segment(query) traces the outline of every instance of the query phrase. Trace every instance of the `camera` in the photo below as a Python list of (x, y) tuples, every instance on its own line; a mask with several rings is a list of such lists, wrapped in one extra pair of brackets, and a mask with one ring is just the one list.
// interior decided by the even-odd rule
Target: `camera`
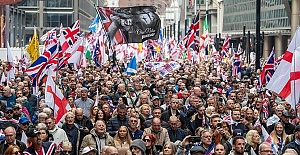
[(200, 136), (192, 136), (189, 138), (189, 142), (196, 143), (196, 142), (200, 142)]

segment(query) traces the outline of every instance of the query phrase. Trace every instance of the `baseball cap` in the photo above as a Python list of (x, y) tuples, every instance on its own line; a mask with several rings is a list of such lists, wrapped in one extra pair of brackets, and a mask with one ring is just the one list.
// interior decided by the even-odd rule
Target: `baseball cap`
[(90, 152), (91, 151), (96, 151), (97, 153), (97, 149), (94, 148), (90, 146), (88, 146), (84, 148), (82, 152), (82, 155), (83, 155)]
[(108, 96), (105, 95), (101, 97), (101, 100), (108, 100)]
[(291, 117), (291, 113), (287, 110), (284, 110), (282, 113), (283, 116), (287, 117)]
[(28, 123), (29, 121), (27, 117), (22, 117), (19, 119), (19, 123), (22, 124)]
[(14, 112), (12, 111), (14, 110), (10, 107), (8, 107), (5, 109), (5, 113), (6, 113), (10, 111)]
[(206, 152), (206, 150), (201, 146), (193, 146), (190, 150), (191, 155), (193, 153), (200, 153), (205, 154)]
[(242, 129), (235, 129), (233, 132), (233, 137), (238, 136), (244, 136), (244, 133)]
[(26, 136), (29, 137), (34, 137), (38, 134), (40, 134), (40, 132), (35, 128), (29, 128), (26, 133)]

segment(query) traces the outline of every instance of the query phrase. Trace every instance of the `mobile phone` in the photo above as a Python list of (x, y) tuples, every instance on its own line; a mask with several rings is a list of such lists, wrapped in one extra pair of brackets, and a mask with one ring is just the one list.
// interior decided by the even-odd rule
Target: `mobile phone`
[(189, 138), (189, 142), (196, 143), (196, 142), (200, 142), (200, 136), (192, 136), (190, 137)]
[(222, 125), (223, 124), (219, 123), (218, 122), (217, 127), (220, 127), (220, 129)]

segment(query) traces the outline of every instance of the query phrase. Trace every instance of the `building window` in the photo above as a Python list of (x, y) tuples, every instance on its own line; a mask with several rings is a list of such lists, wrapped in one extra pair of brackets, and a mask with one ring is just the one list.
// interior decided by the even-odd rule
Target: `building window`
[(25, 22), (25, 26), (28, 27), (32, 27), (36, 26), (36, 27), (40, 26), (37, 24), (39, 23), (38, 20), (39, 22), (38, 13), (33, 13), (27, 12), (26, 15)]
[(73, 1), (71, 0), (53, 0), (49, 1), (43, 1), (45, 2), (45, 6), (48, 7), (73, 7)]
[(37, 0), (27, 0), (25, 1), (20, 3), (21, 6), (37, 6)]
[(73, 23), (73, 19), (72, 14), (53, 13), (46, 13), (44, 14), (45, 18), (45, 23), (43, 24), (47, 27), (60, 27), (60, 25), (61, 23), (64, 27), (69, 26)]
[(131, 2), (130, 4), (129, 2), (128, 6), (132, 6)]

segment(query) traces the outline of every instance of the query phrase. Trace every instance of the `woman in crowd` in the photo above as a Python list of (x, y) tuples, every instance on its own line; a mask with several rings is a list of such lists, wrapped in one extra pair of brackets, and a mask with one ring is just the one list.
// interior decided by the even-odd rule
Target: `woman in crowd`
[(170, 142), (170, 143), (165, 144), (163, 148), (163, 155), (175, 155), (177, 151), (177, 147), (174, 143)]
[(6, 150), (4, 153), (4, 155), (21, 155), (20, 148), (16, 145), (10, 145)]
[(214, 154), (212, 155), (225, 155), (226, 153), (226, 151), (224, 145), (220, 143), (218, 143), (217, 145), (216, 143), (214, 150)]
[(221, 102), (219, 102), (217, 103), (218, 109), (217, 113), (220, 114), (221, 119), (226, 118), (224, 117), (228, 116), (228, 113), (225, 111), (227, 111), (226, 106)]
[(146, 104), (144, 104), (140, 106), (140, 113), (142, 117), (146, 120), (148, 120), (154, 117), (151, 115), (151, 109), (150, 105)]
[(156, 142), (156, 138), (155, 135), (151, 134), (146, 134), (143, 139), (144, 143), (145, 141), (146, 147), (146, 155), (159, 155), (159, 150), (158, 152), (155, 146)]
[(40, 134), (41, 136), (41, 140), (44, 142), (53, 141), (54, 138), (53, 137), (49, 132), (47, 129), (48, 128), (42, 128), (38, 130), (40, 131), (38, 132), (42, 133)]
[(258, 155), (259, 149), (258, 149), (261, 142), (260, 136), (257, 130), (250, 130), (246, 135), (246, 139), (248, 144), (252, 147), (253, 151)]
[(278, 149), (278, 154), (281, 154), (281, 152), (284, 146), (285, 141), (287, 136), (285, 132), (283, 123), (279, 122), (275, 124), (274, 129), (270, 134), (270, 136), (271, 136), (274, 143)]
[(96, 116), (98, 112), (99, 109), (98, 106), (92, 106), (91, 105), (89, 118), (92, 122), (94, 126), (96, 120)]
[(122, 147), (123, 148), (129, 149), (130, 146), (132, 141), (127, 127), (125, 126), (121, 126), (117, 132), (114, 138), (114, 141), (115, 147), (119, 149), (119, 151)]
[(97, 112), (95, 119), (95, 123), (97, 120), (103, 120), (106, 124), (108, 120), (107, 119), (105, 113), (103, 109), (99, 109)]
[(126, 104), (124, 105), (128, 106), (127, 97), (123, 96), (121, 97), (119, 97), (118, 101), (118, 105), (122, 104)]

